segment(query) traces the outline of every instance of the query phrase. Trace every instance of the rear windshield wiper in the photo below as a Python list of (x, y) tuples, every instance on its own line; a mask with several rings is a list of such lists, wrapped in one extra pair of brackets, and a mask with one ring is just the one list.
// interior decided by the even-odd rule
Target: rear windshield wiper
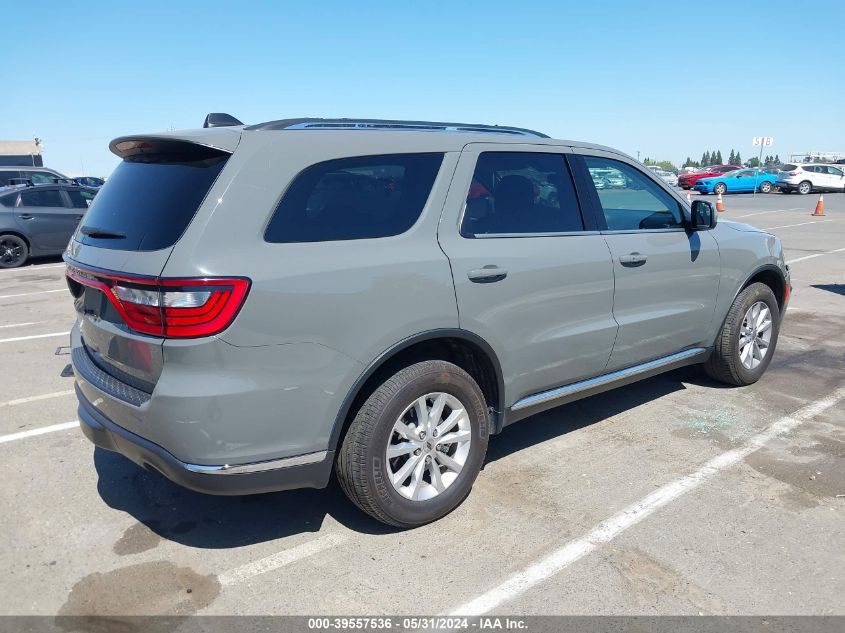
[(79, 230), (86, 236), (99, 239), (125, 239), (126, 235), (125, 234), (93, 227), (84, 226)]

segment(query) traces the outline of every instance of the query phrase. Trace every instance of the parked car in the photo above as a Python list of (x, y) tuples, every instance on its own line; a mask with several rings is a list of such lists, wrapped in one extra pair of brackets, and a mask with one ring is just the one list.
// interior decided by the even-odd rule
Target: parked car
[(710, 167), (703, 171), (687, 174), (681, 174), (678, 179), (678, 185), (684, 189), (691, 189), (699, 179), (720, 176), (726, 173), (742, 168), (742, 166), (736, 165), (718, 165)]
[[(122, 160), (96, 198), (65, 254), (68, 284), (78, 316), (70, 340), (82, 432), (95, 443), (191, 489), (215, 494), (242, 494), (327, 485), (333, 469), (349, 499), (381, 522), (408, 529), (446, 515), (466, 497), (484, 462), (489, 436), (534, 413), (677, 367), (701, 362), (711, 377), (728, 384), (747, 385), (759, 379), (771, 361), (791, 286), (779, 238), (747, 225), (720, 220), (709, 201), (697, 200), (692, 204), (631, 157), (603, 146), (557, 140), (520, 128), (422, 122), (291, 119), (281, 121), (117, 138), (109, 147)], [(623, 173), (626, 186), (598, 188), (603, 170)], [(528, 172), (554, 186), (556, 195), (540, 195)], [(395, 183), (389, 190), (374, 185), (388, 177)]]
[(785, 164), (777, 174), (776, 183), (783, 193), (790, 193), (796, 191), (801, 194), (808, 194), (814, 191), (845, 191), (845, 168), (828, 164)]
[(704, 194), (714, 193), (718, 194), (755, 192), (768, 193), (774, 190), (777, 175), (757, 169), (742, 169), (730, 172), (717, 177), (703, 178), (696, 182), (693, 189)]
[(0, 190), (0, 268), (13, 268), (23, 265), (30, 256), (58, 255), (63, 252), (71, 237), (96, 194), (96, 190), (75, 185), (52, 184), (5, 187)]
[(10, 180), (15, 179), (32, 182), (34, 184), (54, 184), (59, 180), (70, 182), (69, 178), (54, 170), (42, 167), (30, 167), (0, 166), (0, 187), (8, 186)]
[(677, 175), (670, 171), (665, 170), (655, 166), (648, 166), (652, 171), (668, 184), (671, 186), (678, 186), (679, 179)]
[(105, 184), (105, 180), (101, 178), (96, 177), (84, 176), (73, 178), (73, 182), (79, 185), (94, 188), (100, 188)]

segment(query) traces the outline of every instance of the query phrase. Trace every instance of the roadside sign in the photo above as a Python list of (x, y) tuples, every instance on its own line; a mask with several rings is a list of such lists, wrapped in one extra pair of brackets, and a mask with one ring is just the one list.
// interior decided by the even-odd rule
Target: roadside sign
[(771, 146), (773, 143), (773, 137), (753, 137), (753, 146)]
[(773, 145), (773, 137), (755, 136), (752, 140), (753, 146), (759, 146), (760, 148), (757, 167), (755, 174), (755, 185), (753, 193), (753, 197), (756, 197), (760, 174), (763, 168), (762, 158), (763, 160), (763, 147)]

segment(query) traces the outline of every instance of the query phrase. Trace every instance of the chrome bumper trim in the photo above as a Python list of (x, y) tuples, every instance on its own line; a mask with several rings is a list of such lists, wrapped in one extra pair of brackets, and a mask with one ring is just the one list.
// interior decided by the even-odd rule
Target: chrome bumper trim
[(621, 370), (547, 391), (525, 397), (516, 402), (510, 409), (515, 411), (554, 400), (596, 387), (605, 385), (678, 362), (692, 357), (707, 351), (703, 348), (694, 348)]
[(328, 455), (328, 451), (321, 451), (292, 457), (245, 464), (206, 465), (184, 464), (185, 469), (192, 472), (204, 474), (240, 474), (262, 472), (297, 466), (307, 465), (324, 461)]

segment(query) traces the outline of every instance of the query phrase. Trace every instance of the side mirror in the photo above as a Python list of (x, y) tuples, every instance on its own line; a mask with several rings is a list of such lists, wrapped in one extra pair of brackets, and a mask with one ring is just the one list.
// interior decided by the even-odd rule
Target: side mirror
[(695, 231), (712, 229), (716, 226), (718, 214), (711, 203), (703, 200), (696, 200), (692, 202), (691, 211), (691, 219), (690, 228)]

